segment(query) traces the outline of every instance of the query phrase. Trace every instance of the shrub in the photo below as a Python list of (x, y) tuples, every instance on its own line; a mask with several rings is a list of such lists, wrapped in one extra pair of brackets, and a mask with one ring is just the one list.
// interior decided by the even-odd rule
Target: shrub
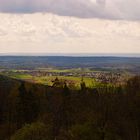
[(27, 124), (17, 131), (11, 138), (11, 140), (49, 140), (49, 136), (47, 128), (43, 123), (41, 123), (37, 122), (39, 123)]

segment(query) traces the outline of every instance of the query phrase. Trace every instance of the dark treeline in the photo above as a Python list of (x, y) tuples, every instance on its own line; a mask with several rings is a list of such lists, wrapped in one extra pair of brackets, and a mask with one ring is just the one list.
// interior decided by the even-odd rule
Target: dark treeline
[(57, 78), (54, 82), (54, 84), (52, 87), (20, 81), (12, 79), (2, 76), (0, 76), (0, 140), (140, 140), (140, 77), (138, 76), (131, 79), (123, 86), (117, 87), (104, 85), (99, 87), (87, 88), (84, 82), (81, 83), (81, 90), (68, 89), (66, 82), (62, 84)]

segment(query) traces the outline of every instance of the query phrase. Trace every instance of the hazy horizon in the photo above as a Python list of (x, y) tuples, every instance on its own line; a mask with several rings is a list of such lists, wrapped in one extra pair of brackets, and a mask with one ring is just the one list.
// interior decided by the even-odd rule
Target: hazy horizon
[(0, 56), (58, 56), (73, 57), (140, 57), (140, 53), (0, 53)]

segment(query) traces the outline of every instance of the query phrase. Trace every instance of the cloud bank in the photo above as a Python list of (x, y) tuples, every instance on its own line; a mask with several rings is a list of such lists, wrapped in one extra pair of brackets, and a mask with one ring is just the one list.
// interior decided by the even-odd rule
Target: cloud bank
[(54, 15), (52, 14), (45, 14), (38, 13), (34, 14), (0, 14), (0, 30), (0, 52), (3, 53), (140, 53), (140, 21), (130, 21), (118, 20), (116, 21), (112, 20), (90, 19), (72, 18)]
[(47, 12), (59, 15), (66, 16), (73, 16), (83, 18), (96, 18), (115, 19), (134, 20), (140, 20), (140, 0), (0, 0), (0, 12), (17, 13), (28, 13), (43, 12)]

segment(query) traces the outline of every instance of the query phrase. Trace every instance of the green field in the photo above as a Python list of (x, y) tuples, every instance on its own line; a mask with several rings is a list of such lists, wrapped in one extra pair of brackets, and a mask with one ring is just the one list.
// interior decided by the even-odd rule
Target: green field
[[(45, 77), (34, 77), (35, 81), (38, 81), (36, 82), (44, 84), (48, 85), (52, 85), (52, 81), (56, 78), (56, 76), (47, 76)], [(74, 82), (76, 87), (80, 87), (81, 79), (81, 77), (76, 77), (62, 76), (57, 76), (58, 79), (61, 80), (66, 81), (70, 81)], [(96, 83), (94, 79), (88, 78), (83, 78), (84, 82), (85, 82), (87, 87), (91, 87), (95, 85), (95, 83)]]
[(28, 74), (13, 74), (15, 75), (11, 75), (10, 77), (20, 79), (24, 79), (22, 80), (26, 79), (24, 80), (31, 79), (34, 77)]
[[(19, 79), (32, 82), (37, 83), (38, 83), (51, 86), (53, 85), (53, 82), (56, 78), (56, 76), (33, 76), (29, 74), (25, 73), (30, 71), (28, 70), (19, 70), (13, 69), (12, 71), (12, 69), (6, 73), (3, 74), (12, 78)], [(73, 72), (71, 73), (79, 73), (81, 74), (87, 72), (94, 72), (92, 71), (88, 68), (83, 68), (85, 69), (79, 68), (65, 69), (49, 68), (38, 68), (37, 70), (42, 72), (46, 72), (47, 70), (47, 72), (58, 73), (63, 73), (67, 72), (69, 73)], [(80, 82), (81, 84), (82, 77), (74, 76), (57, 76), (58, 79), (62, 81), (66, 81), (66, 83), (70, 83), (73, 84), (74, 87), (79, 88), (80, 86)], [(84, 77), (83, 80), (85, 82), (87, 87), (92, 87), (97, 85), (97, 81), (96, 83), (95, 79), (91, 78)]]
[(38, 68), (37, 70), (45, 71), (50, 72), (54, 72), (58, 73), (65, 72), (76, 72), (80, 73), (87, 72), (98, 72), (95, 70), (91, 70), (88, 68), (76, 68), (68, 69), (64, 69), (50, 68)]
[[(36, 83), (38, 83), (46, 85), (52, 86), (53, 82), (52, 81), (56, 79), (56, 76), (41, 76), (37, 77), (39, 76), (34, 76), (27, 74), (22, 74), (24, 73), (19, 74), (13, 72), (7, 75), (12, 78), (24, 80), (29, 81)], [(62, 81), (70, 82), (74, 83), (75, 87), (78, 88), (80, 87), (80, 84), (82, 79), (81, 77), (65, 76), (57, 76), (58, 79)], [(96, 82), (95, 81), (95, 80), (91, 78), (83, 78), (84, 83), (85, 82), (87, 87), (92, 87), (96, 85), (98, 83)]]

